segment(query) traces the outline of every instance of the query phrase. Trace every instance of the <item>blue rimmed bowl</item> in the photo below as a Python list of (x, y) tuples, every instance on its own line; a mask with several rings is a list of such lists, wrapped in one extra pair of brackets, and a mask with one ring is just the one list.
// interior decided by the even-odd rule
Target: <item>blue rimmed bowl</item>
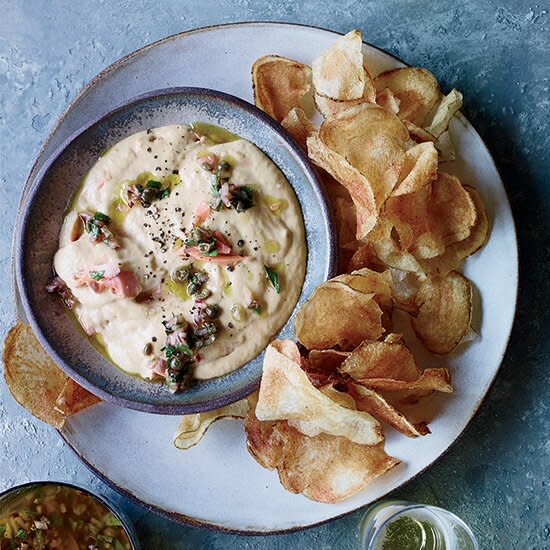
[[(81, 385), (101, 398), (115, 404), (148, 412), (164, 414), (185, 414), (213, 409), (235, 401), (247, 395), (257, 387), (261, 376), (262, 354), (233, 372), (218, 378), (199, 382), (190, 389), (173, 395), (164, 385), (154, 384), (126, 374), (100, 355), (71, 319), (60, 300), (44, 291), (51, 274), (53, 258), (58, 246), (58, 237), (66, 204), (81, 180), (97, 160), (102, 151), (131, 135), (148, 128), (199, 121), (220, 126), (256, 144), (281, 170), (294, 190), (302, 210), (308, 248), (306, 274), (298, 305), (308, 297), (316, 286), (334, 274), (337, 256), (333, 217), (324, 192), (306, 157), (289, 134), (276, 122), (248, 102), (221, 92), (199, 88), (172, 88), (147, 93), (125, 103), (70, 137), (44, 164), (26, 198), (16, 236), (15, 257), (16, 275), (26, 316), (40, 342), (60, 367)], [(279, 337), (291, 337), (293, 332), (293, 313), (279, 333)]]

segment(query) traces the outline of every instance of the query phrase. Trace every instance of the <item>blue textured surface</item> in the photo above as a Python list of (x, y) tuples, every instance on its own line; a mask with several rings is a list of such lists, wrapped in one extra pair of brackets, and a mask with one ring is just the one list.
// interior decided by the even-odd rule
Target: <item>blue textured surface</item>
[[(517, 319), (506, 359), (492, 391), (461, 439), (428, 471), (396, 493), (397, 497), (441, 505), (463, 517), (474, 529), (484, 548), (550, 549), (550, 393), (546, 370), (550, 360), (550, 245), (550, 192), (547, 181), (550, 170), (550, 91), (550, 7), (547, 2), (466, 0), (458, 4), (421, 0), (376, 2), (341, 0), (336, 4), (325, 2), (206, 0), (199, 2), (122, 0), (90, 3), (82, 1), (0, 0), (0, 177), (1, 247), (0, 338), (14, 321), (10, 286), (10, 239), (20, 190), (34, 155), (47, 132), (73, 95), (98, 71), (122, 55), (163, 36), (202, 25), (241, 20), (280, 20), (313, 24), (344, 32), (358, 26), (367, 40), (410, 63), (431, 68), (445, 89), (455, 86), (465, 94), (464, 112), (486, 141), (500, 169), (512, 203), (520, 242), (520, 291)], [(360, 512), (305, 532), (274, 537), (242, 537), (175, 525), (117, 497), (82, 466), (54, 432), (35, 420), (15, 404), (2, 381), (0, 385), (0, 490), (16, 483), (42, 478), (75, 481), (116, 499), (134, 518), (146, 549), (224, 548), (356, 548)]]

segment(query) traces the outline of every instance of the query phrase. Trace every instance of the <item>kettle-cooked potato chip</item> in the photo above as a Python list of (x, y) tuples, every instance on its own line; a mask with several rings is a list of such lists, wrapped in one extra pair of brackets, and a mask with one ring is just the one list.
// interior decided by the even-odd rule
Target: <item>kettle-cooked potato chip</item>
[(468, 186), (464, 186), (472, 199), (476, 210), (476, 221), (474, 225), (471, 229), (470, 235), (465, 239), (447, 246), (442, 255), (429, 259), (420, 260), (420, 264), (422, 268), (426, 273), (430, 273), (444, 275), (459, 268), (464, 259), (478, 251), (487, 241), (490, 227), (487, 213), (479, 195), (476, 190)]
[(357, 106), (363, 103), (371, 103), (378, 102), (378, 100), (374, 86), (374, 81), (367, 68), (364, 65), (365, 84), (363, 96), (357, 99), (349, 100), (345, 100), (337, 99), (323, 95), (316, 90), (314, 90), (313, 98), (315, 106), (324, 118), (332, 117), (341, 113), (351, 107)]
[(4, 375), (7, 385), (15, 400), (36, 417), (54, 427), (60, 429), (64, 424), (66, 417), (79, 411), (100, 400), (70, 380), (68, 376), (56, 366), (54, 362), (44, 350), (34, 335), (30, 326), (19, 321), (8, 333), (4, 343), (3, 352)]
[(388, 378), (372, 378), (362, 381), (363, 385), (376, 391), (385, 393), (390, 392), (406, 392), (409, 398), (412, 396), (423, 396), (435, 391), (446, 393), (453, 393), (453, 388), (450, 381), (450, 374), (448, 370), (444, 368), (428, 368), (423, 371), (417, 379), (411, 381)]
[(306, 141), (309, 136), (317, 132), (317, 129), (307, 116), (303, 109), (296, 107), (290, 110), (280, 123), (295, 139), (303, 150), (307, 152), (307, 146)]
[(463, 100), (462, 94), (454, 88), (449, 94), (442, 98), (441, 102), (437, 107), (429, 125), (426, 126), (426, 131), (438, 138), (442, 133), (446, 131), (453, 116), (459, 111), (462, 106)]
[(300, 308), (295, 318), (295, 333), (298, 340), (308, 349), (328, 349), (337, 346), (344, 350), (352, 349), (366, 339), (376, 340), (385, 332), (382, 322), (383, 312), (376, 300), (374, 292), (369, 294), (356, 290), (341, 282), (327, 282), (315, 289), (311, 296)]
[(416, 437), (426, 435), (430, 433), (426, 423), (420, 423), (414, 424), (407, 419), (404, 414), (399, 411), (389, 403), (380, 395), (371, 389), (358, 384), (349, 384), (348, 387), (350, 394), (355, 400), (357, 409), (366, 411), (378, 419), (388, 424), (401, 433), (409, 437)]
[(274, 55), (267, 55), (256, 60), (252, 67), (252, 79), (255, 105), (279, 122), (283, 120), (293, 108), (299, 106), (300, 99), (310, 91), (311, 68), (294, 60)]
[(383, 90), (377, 92), (376, 97), (376, 103), (387, 110), (395, 114), (399, 114), (400, 101), (394, 93), (388, 88), (384, 88)]
[[(312, 79), (314, 88), (317, 93), (328, 98), (346, 101), (364, 97), (366, 80), (362, 50), (362, 39), (360, 31), (354, 30), (337, 40), (317, 58), (312, 62)], [(372, 86), (372, 101), (374, 101), (374, 86)]]
[(446, 246), (465, 239), (470, 235), (472, 228), (475, 224), (477, 215), (476, 207), (471, 196), (456, 177), (440, 172), (436, 181), (423, 187), (418, 191), (404, 195), (390, 197), (386, 202), (384, 209), (384, 214), (388, 221), (395, 229), (398, 235), (400, 248), (410, 252), (418, 259), (432, 258), (443, 254)]
[(339, 502), (362, 490), (373, 480), (397, 465), (399, 461), (385, 453), (383, 442), (373, 446), (354, 443), (346, 438), (322, 434), (312, 437), (305, 436), (284, 421), (272, 423), (247, 418), (245, 422), (249, 428), (247, 432), (248, 448), (252, 455), (261, 465), (270, 469), (277, 469), (281, 484), (289, 491), (302, 494), (315, 501), (327, 503)]
[(62, 414), (65, 418), (101, 401), (100, 398), (94, 395), (82, 387), (73, 380), (67, 377), (67, 379), (61, 391), (56, 400), (55, 409)]
[(457, 347), (466, 334), (470, 325), (472, 304), (472, 286), (469, 280), (461, 274), (453, 271), (444, 276), (432, 276), (425, 279), (422, 283), (417, 295), (417, 301), (419, 305), (418, 315), (411, 322), (418, 337), (431, 352), (439, 354), (447, 354)]
[[(320, 125), (319, 138), (330, 149), (340, 155), (366, 178), (375, 199), (376, 208), (379, 210), (397, 183), (400, 174), (403, 157), (408, 147), (409, 133), (400, 119), (392, 113), (374, 104), (366, 103), (350, 108), (336, 116), (327, 119)], [(354, 192), (348, 187), (353, 198)]]
[(313, 162), (325, 170), (348, 190), (356, 208), (357, 220), (357, 239), (361, 240), (367, 236), (377, 222), (379, 209), (371, 185), (367, 179), (342, 156), (325, 145), (317, 135), (312, 135), (307, 139), (308, 155)]
[[(368, 414), (350, 410), (340, 406), (314, 387), (298, 363), (277, 349), (281, 343), (269, 345), (264, 355), (263, 371), (258, 400), (255, 411), (256, 417), (260, 420), (286, 420), (303, 434), (313, 436), (323, 433), (347, 438), (356, 443), (367, 445), (375, 445), (383, 440), (378, 422)], [(287, 340), (287, 345), (292, 344)]]
[(263, 467), (272, 470), (278, 466), (281, 456), (281, 442), (278, 434), (275, 430), (275, 427), (284, 421), (259, 421), (255, 414), (256, 405), (258, 400), (258, 392), (256, 391), (248, 397), (248, 411), (244, 420), (244, 426), (247, 442), (247, 448), (252, 457)]
[(350, 376), (355, 380), (361, 383), (372, 378), (385, 378), (412, 381), (418, 379), (422, 372), (416, 363), (413, 354), (402, 341), (365, 341), (348, 356), (339, 367), (339, 371)]
[(220, 408), (200, 413), (185, 415), (182, 418), (174, 436), (173, 442), (176, 447), (183, 450), (188, 449), (199, 443), (212, 423), (223, 418), (244, 418), (248, 411), (248, 403), (246, 399), (243, 399)]
[(325, 371), (331, 373), (336, 373), (338, 368), (342, 363), (351, 353), (332, 349), (327, 349), (325, 350), (311, 350), (308, 355), (308, 361), (311, 367), (317, 370)]
[(392, 196), (396, 196), (403, 195), (415, 192), (421, 189), (426, 185), (437, 179), (438, 161), (438, 153), (432, 141), (415, 145), (405, 153), (403, 157), (400, 174), (396, 185), (392, 192)]
[(412, 67), (407, 67), (386, 71), (377, 76), (374, 81), (376, 89), (379, 93), (388, 87), (399, 100), (399, 111), (398, 116), (402, 119), (407, 120), (422, 127), (424, 121), (439, 101), (441, 94), (437, 80), (431, 72), (424, 68)]

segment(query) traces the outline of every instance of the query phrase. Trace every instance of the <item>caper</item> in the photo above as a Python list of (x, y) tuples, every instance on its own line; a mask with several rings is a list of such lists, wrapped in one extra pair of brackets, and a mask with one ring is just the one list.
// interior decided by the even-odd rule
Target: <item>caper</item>
[(171, 276), (172, 280), (177, 283), (181, 283), (185, 282), (188, 278), (190, 274), (190, 268), (187, 266), (181, 266), (177, 268), (176, 268), (172, 271)]
[(203, 243), (199, 243), (198, 247), (201, 253), (203, 253), (203, 254), (212, 252), (215, 248), (215, 242), (201, 242)]
[(169, 364), (169, 368), (174, 370), (177, 371), (182, 370), (182, 369), (185, 365), (185, 360), (181, 357), (178, 355), (174, 355), (170, 357)]
[(212, 319), (217, 316), (217, 315), (219, 311), (219, 306), (216, 304), (211, 304), (213, 305), (209, 305), (205, 308), (205, 312), (208, 318)]
[(205, 161), (201, 165), (202, 168), (207, 171), (212, 171), (213, 168), (211, 164)]
[(239, 247), (243, 247), (245, 245), (245, 241), (243, 239), (239, 239), (237, 242), (237, 246)]
[(200, 285), (195, 282), (190, 282), (187, 287), (187, 291), (189, 295), (193, 295), (197, 293), (199, 290)]
[(205, 288), (196, 293), (196, 298), (199, 299), (204, 299), (208, 298), (211, 294), (210, 290), (209, 290)]
[(210, 345), (214, 343), (216, 339), (215, 335), (211, 334), (204, 342), (205, 347), (206, 346)]
[(222, 173), (223, 172), (230, 172), (232, 168), (230, 164), (226, 161), (220, 161), (217, 166), (217, 170), (218, 174)]
[(149, 343), (146, 343), (143, 349), (143, 354), (147, 356), (152, 354), (153, 350), (153, 346), (151, 342), (147, 342)]
[(209, 335), (212, 335), (217, 333), (217, 327), (215, 323), (205, 323), (205, 327)]
[(156, 189), (152, 188), (148, 188), (144, 189), (141, 195), (141, 200), (142, 204), (147, 205), (145, 204), (149, 205), (155, 200), (156, 196)]

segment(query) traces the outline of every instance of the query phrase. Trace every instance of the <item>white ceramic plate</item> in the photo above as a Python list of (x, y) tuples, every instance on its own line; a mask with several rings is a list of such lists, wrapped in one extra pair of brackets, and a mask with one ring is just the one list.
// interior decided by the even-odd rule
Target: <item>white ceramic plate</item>
[[(277, 475), (262, 468), (247, 454), (241, 422), (225, 419), (212, 426), (200, 445), (184, 453), (172, 447), (172, 436), (180, 419), (137, 412), (103, 403), (77, 415), (69, 421), (62, 435), (84, 461), (116, 488), (154, 509), (171, 517), (231, 530), (261, 532), (283, 531), (312, 525), (352, 511), (377, 499), (409, 480), (434, 462), (459, 436), (479, 406), (497, 372), (505, 351), (514, 316), (517, 284), (517, 247), (513, 220), (503, 185), (488, 151), (477, 133), (464, 117), (457, 116), (450, 127), (459, 159), (443, 168), (478, 189), (492, 220), (492, 233), (486, 248), (467, 261), (465, 272), (478, 289), (477, 329), (481, 337), (444, 359), (434, 358), (421, 349), (401, 316), (396, 320), (425, 367), (445, 366), (451, 369), (456, 392), (450, 396), (432, 398), (422, 416), (430, 421), (431, 435), (413, 440), (387, 429), (387, 452), (403, 461), (400, 465), (349, 500), (335, 505), (320, 504), (287, 492), (279, 484)], [(40, 153), (35, 168), (72, 132), (122, 101), (147, 91), (170, 86), (198, 86), (218, 89), (251, 101), (250, 67), (255, 59), (265, 54), (275, 53), (308, 63), (337, 38), (338, 34), (315, 28), (275, 23), (248, 23), (205, 28), (170, 37), (127, 56), (98, 75), (70, 105)], [(366, 44), (364, 49), (370, 67), (376, 72), (403, 65), (397, 59)]]

